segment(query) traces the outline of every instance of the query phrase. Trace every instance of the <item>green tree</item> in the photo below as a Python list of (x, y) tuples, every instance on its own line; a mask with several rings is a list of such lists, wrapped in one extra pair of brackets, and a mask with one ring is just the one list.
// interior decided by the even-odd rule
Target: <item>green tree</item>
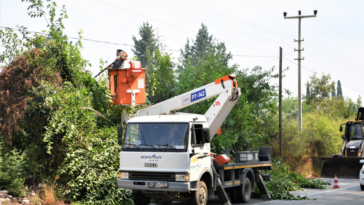
[[(148, 23), (143, 23), (143, 24), (139, 29), (139, 34), (141, 38), (138, 40), (134, 35), (132, 38), (134, 42), (134, 49), (132, 49), (132, 50), (137, 57), (138, 55), (138, 57), (142, 64), (142, 66), (146, 66), (148, 62), (148, 51), (150, 51), (153, 55), (154, 53), (158, 47), (157, 43), (157, 39), (154, 33), (154, 30), (152, 26), (147, 22)], [(150, 66), (155, 67), (154, 63)]]
[[(40, 35), (39, 34), (31, 35), (25, 32), (19, 35), (8, 29), (0, 30), (0, 38), (2, 42), (7, 42), (11, 45), (16, 45), (5, 49), (0, 59), (8, 62), (0, 74), (0, 136), (9, 150), (21, 153), (22, 159), (17, 159), (20, 163), (8, 164), (14, 167), (18, 164), (25, 168), (14, 173), (14, 176), (24, 170), (27, 175), (31, 174), (39, 181), (50, 183), (54, 183), (55, 176), (61, 174), (58, 183), (61, 192), (69, 195), (61, 196), (91, 204), (123, 204), (125, 199), (130, 197), (130, 191), (118, 189), (116, 184), (118, 165), (118, 158), (112, 157), (121, 150), (117, 142), (117, 130), (116, 125), (120, 122), (121, 108), (111, 104), (110, 93), (104, 80), (97, 81), (93, 79), (90, 72), (85, 69), (89, 62), (81, 57), (82, 44), (80, 40), (74, 44), (63, 34), (64, 26), (63, 21), (68, 17), (64, 6), (59, 13), (55, 2), (47, 0), (47, 6), (38, 0), (23, 0), (30, 3), (29, 12), (30, 17), (42, 17), (49, 12), (49, 30)], [(93, 173), (99, 177), (99, 182), (95, 177), (84, 181), (74, 175), (72, 171), (78, 175)], [(77, 159), (81, 162), (77, 168), (66, 159)], [(99, 193), (89, 187), (97, 187)], [(12, 156), (2, 152), (2, 156)], [(18, 184), (22, 185), (22, 180), (18, 180)], [(44, 12), (44, 8), (49, 8), (49, 11)], [(71, 195), (80, 190), (76, 196)], [(102, 159), (97, 156), (107, 156)], [(76, 187), (70, 189), (71, 185)], [(65, 189), (70, 191), (65, 193)]]
[[(147, 62), (148, 68), (148, 76), (146, 84), (146, 91), (148, 94), (148, 99), (149, 103), (154, 104), (161, 102), (170, 98), (175, 95), (175, 90), (176, 78), (174, 70), (173, 71), (174, 64), (171, 59), (170, 54), (166, 53), (161, 53), (157, 48), (153, 55), (149, 50), (147, 56), (148, 58)], [(154, 63), (156, 63), (156, 67), (150, 66)]]
[(310, 94), (309, 96), (305, 96), (306, 101), (310, 103), (313, 102), (318, 102), (325, 99), (330, 97), (332, 90), (333, 85), (334, 87), (334, 83), (335, 82), (331, 81), (331, 77), (330, 74), (325, 75), (324, 73), (319, 77), (318, 78), (317, 73), (314, 73), (311, 77), (310, 75), (310, 80), (308, 83)]
[(332, 88), (331, 95), (332, 98), (336, 98), (335, 86), (333, 84)]
[(306, 85), (306, 96), (309, 100), (310, 96), (310, 91), (309, 82), (307, 82)]
[(337, 85), (337, 94), (338, 98), (339, 96), (343, 97), (343, 94), (340, 80), (338, 80)]
[[(219, 42), (210, 35), (206, 26), (203, 23), (196, 36), (196, 40), (191, 40), (191, 46), (188, 38), (186, 44), (182, 50), (181, 48), (181, 53), (179, 59), (179, 68), (181, 69), (182, 73), (187, 66), (187, 62), (188, 63), (193, 66), (196, 66), (198, 62), (205, 60), (204, 56), (212, 52), (218, 52), (222, 57), (218, 59), (222, 61), (223, 65), (227, 66), (229, 62), (232, 58), (231, 52), (227, 53), (225, 45), (223, 42)], [(211, 49), (216, 50), (211, 52)]]

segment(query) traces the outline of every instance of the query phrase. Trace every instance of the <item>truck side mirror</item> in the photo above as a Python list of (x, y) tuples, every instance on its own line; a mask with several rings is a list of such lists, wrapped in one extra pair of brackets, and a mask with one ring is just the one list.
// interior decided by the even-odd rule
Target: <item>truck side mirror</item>
[(347, 136), (343, 135), (340, 137), (345, 140), (347, 138), (345, 137)]
[(344, 131), (343, 130), (342, 126), (340, 126), (340, 132)]
[(210, 132), (208, 128), (204, 128), (204, 135), (205, 143), (211, 142), (210, 141)]
[(123, 130), (124, 132), (123, 124), (121, 123), (118, 128), (118, 143), (121, 147), (123, 143), (123, 141), (122, 143), (123, 135)]

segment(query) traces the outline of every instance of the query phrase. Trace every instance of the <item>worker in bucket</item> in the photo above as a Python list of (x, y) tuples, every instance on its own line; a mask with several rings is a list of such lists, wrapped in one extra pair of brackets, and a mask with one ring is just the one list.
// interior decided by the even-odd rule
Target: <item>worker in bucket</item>
[(124, 69), (124, 61), (127, 60), (128, 55), (127, 55), (126, 51), (125, 53), (122, 49), (117, 49), (116, 57), (117, 55), (117, 57), (114, 62), (113, 62), (97, 74), (94, 78), (95, 78), (105, 71), (111, 68), (112, 67), (114, 69)]
[(123, 68), (124, 66), (124, 61), (128, 59), (127, 58), (128, 56), (126, 52), (121, 49), (117, 49), (117, 53), (116, 54), (117, 58), (114, 63), (113, 66), (113, 68)]

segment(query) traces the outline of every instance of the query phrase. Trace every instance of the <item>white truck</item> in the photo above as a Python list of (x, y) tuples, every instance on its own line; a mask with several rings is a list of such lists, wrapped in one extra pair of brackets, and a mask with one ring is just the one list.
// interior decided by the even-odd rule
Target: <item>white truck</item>
[[(150, 203), (151, 199), (157, 199), (173, 201), (186, 200), (192, 200), (195, 205), (205, 205), (208, 199), (217, 194), (222, 204), (230, 204), (230, 200), (236, 202), (248, 202), (256, 182), (264, 199), (271, 199), (265, 187), (260, 170), (271, 170), (271, 163), (268, 149), (263, 148), (259, 152), (240, 152), (236, 163), (217, 163), (211, 150), (210, 143), (213, 138), (241, 95), (234, 75), (227, 75), (204, 86), (141, 110), (132, 116), (128, 116), (123, 118), (126, 123), (125, 133), (122, 137), (123, 129), (119, 129), (119, 137), (122, 142), (122, 150), (120, 154), (120, 160), (119, 179), (117, 180), (118, 188), (133, 189), (133, 198), (135, 205), (145, 205)], [(218, 96), (204, 115), (177, 112), (175, 111), (210, 98)], [(269, 175), (263, 175), (263, 178), (269, 179)], [(230, 199), (229, 199), (225, 191), (229, 191)], [(223, 158), (229, 158), (226, 156), (222, 155)]]

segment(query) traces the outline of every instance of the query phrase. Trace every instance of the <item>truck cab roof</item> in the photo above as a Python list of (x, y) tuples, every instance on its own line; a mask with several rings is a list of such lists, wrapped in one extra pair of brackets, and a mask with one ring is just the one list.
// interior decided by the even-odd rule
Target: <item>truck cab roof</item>
[(145, 122), (152, 123), (173, 123), (175, 122), (180, 123), (184, 123), (182, 122), (188, 123), (193, 121), (193, 118), (197, 118), (196, 122), (205, 122), (207, 121), (205, 116), (203, 115), (197, 114), (177, 113), (174, 115), (154, 115), (144, 116), (134, 117), (129, 120), (128, 119), (128, 123), (141, 123)]

